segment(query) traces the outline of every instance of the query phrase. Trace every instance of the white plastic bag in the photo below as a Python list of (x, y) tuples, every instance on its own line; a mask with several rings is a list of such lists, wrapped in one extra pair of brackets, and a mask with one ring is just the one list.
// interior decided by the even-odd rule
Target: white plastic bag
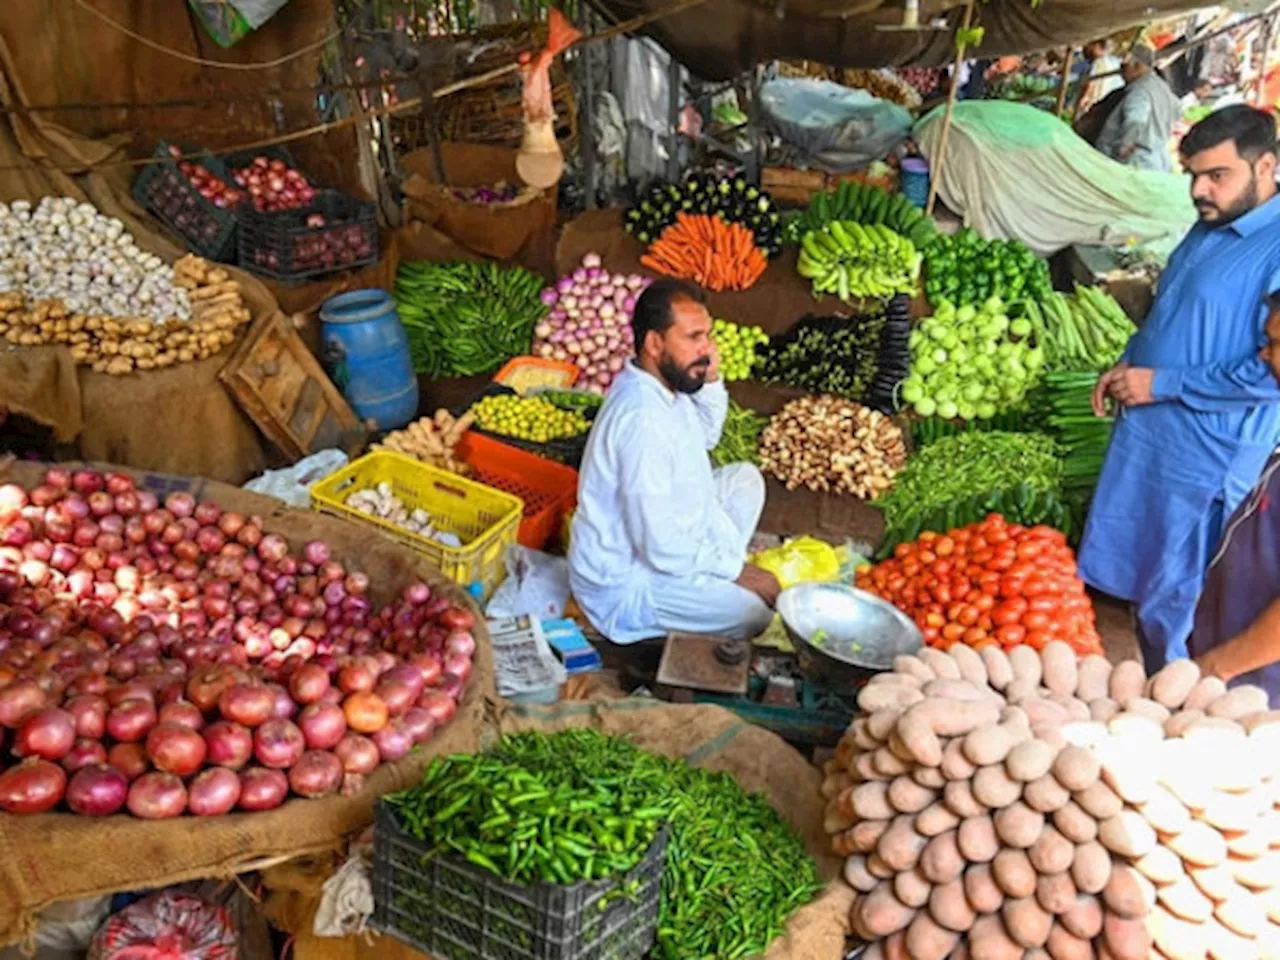
[(310, 504), (309, 486), (342, 468), (348, 463), (348, 456), (340, 450), (330, 449), (317, 452), (282, 470), (268, 471), (244, 484), (243, 489), (253, 492), (273, 496), (294, 507), (305, 508)]
[(486, 617), (490, 619), (530, 616), (539, 619), (555, 619), (562, 616), (571, 592), (568, 563), (565, 558), (554, 556), (516, 544), (508, 548), (504, 556), (507, 577), (495, 591), (486, 608)]

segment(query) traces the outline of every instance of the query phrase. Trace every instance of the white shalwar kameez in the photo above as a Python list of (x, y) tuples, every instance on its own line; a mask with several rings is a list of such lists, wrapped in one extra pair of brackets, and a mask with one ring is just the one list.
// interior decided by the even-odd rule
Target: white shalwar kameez
[(773, 611), (754, 593), (736, 584), (764, 503), (764, 480), (756, 466), (738, 463), (714, 470), (707, 454), (718, 443), (729, 403), (724, 382), (709, 383), (693, 395), (673, 392), (657, 378), (629, 363), (616, 379), (595, 422), (583, 458), (569, 557), (573, 595), (594, 626), (615, 643), (625, 644), (684, 630), (749, 640), (770, 624)]

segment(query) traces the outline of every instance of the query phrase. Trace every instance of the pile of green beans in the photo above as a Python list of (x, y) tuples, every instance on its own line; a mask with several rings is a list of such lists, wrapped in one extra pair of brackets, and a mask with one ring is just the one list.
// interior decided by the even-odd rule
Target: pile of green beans
[(1071, 515), (1061, 498), (1063, 466), (1056, 443), (1045, 434), (974, 431), (944, 437), (916, 452), (898, 475), (892, 489), (872, 503), (884, 513), (887, 528), (881, 553), (891, 551), (897, 543), (913, 541), (926, 529), (941, 532), (976, 521), (988, 511), (1001, 512), (1009, 521), (1026, 525), (1047, 523), (1069, 532)]
[(747, 794), (729, 775), (691, 767), (682, 760), (649, 754), (628, 741), (588, 728), (547, 735), (537, 731), (509, 736), (488, 753), (437, 759), (429, 766), (420, 785), (388, 798), (397, 808), (403, 827), (438, 853), (453, 853), (510, 880), (568, 883), (622, 873), (638, 863), (659, 828), (670, 825), (660, 908), (658, 942), (652, 955), (660, 960), (734, 960), (758, 954), (782, 931), (788, 916), (820, 891), (815, 867), (797, 836), (760, 795)]
[(731, 399), (719, 442), (710, 454), (713, 464), (718, 467), (737, 462), (757, 463), (759, 438), (770, 419), (741, 406)]
[(432, 376), (468, 376), (491, 372), (512, 357), (529, 352), (534, 326), (548, 311), (540, 296), (544, 283), (540, 276), (521, 267), (503, 268), (494, 263), (462, 261), (446, 263), (407, 260), (399, 268), (395, 290), (398, 314), (407, 335), (414, 371)]

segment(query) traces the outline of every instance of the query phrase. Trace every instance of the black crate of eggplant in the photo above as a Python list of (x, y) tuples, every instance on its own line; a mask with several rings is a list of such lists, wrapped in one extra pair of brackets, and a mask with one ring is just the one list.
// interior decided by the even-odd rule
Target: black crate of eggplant
[(161, 141), (158, 145), (153, 160), (144, 167), (135, 179), (132, 192), (135, 200), (183, 238), (194, 252), (210, 260), (229, 262), (235, 258), (237, 221), (232, 209), (246, 200), (246, 194), (235, 186), (225, 165), (217, 158), (199, 150)]
[(638, 960), (648, 954), (656, 938), (660, 891), (669, 829), (661, 828), (638, 864), (620, 877), (565, 885), (546, 883), (528, 885), (509, 882), (455, 854), (433, 852), (402, 829), (393, 806), (379, 800), (375, 813), (372, 887), (375, 905), (372, 926), (431, 956), (449, 960)]
[(274, 213), (262, 213), (242, 209), (238, 243), (238, 265), (254, 273), (287, 282), (298, 282), (338, 271), (351, 269), (374, 263), (378, 260), (378, 231), (374, 205), (354, 199), (336, 191), (324, 190), (316, 194), (315, 202), (303, 209)]

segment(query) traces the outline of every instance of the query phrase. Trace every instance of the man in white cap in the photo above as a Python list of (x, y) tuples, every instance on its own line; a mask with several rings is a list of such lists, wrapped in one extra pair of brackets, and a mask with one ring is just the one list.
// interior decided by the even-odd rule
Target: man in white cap
[(1130, 50), (1121, 68), (1126, 84), (1124, 97), (1107, 119), (1097, 140), (1097, 148), (1111, 158), (1130, 166), (1167, 172), (1173, 169), (1169, 146), (1174, 124), (1181, 113), (1180, 103), (1167, 84), (1154, 70), (1154, 50), (1150, 47), (1139, 43)]

